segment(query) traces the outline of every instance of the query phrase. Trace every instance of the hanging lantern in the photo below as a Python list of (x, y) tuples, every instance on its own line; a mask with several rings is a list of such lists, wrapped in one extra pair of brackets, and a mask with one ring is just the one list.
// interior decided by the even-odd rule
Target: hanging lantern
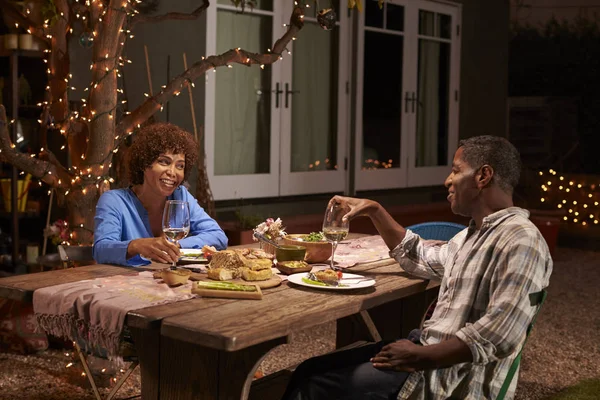
[(82, 47), (87, 48), (91, 48), (93, 44), (94, 38), (93, 33), (89, 31), (85, 31), (80, 35), (79, 39), (79, 43)]
[(334, 28), (336, 24), (336, 15), (335, 10), (331, 8), (326, 8), (328, 9), (323, 9), (319, 11), (317, 16), (317, 20), (321, 27), (325, 30), (330, 30)]

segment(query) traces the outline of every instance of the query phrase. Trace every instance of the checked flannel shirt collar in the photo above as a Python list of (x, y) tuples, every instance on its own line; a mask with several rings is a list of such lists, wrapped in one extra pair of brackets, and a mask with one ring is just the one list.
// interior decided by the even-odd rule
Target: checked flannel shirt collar
[[(467, 344), (472, 353), (473, 361), (438, 370), (419, 371), (411, 374), (398, 395), (398, 399), (450, 399), (475, 400), (496, 398), (512, 362), (522, 347), (526, 336), (526, 330), (536, 311), (529, 301), (529, 294), (537, 292), (547, 287), (552, 269), (552, 261), (545, 241), (536, 227), (528, 218), (529, 212), (514, 206), (494, 213), (484, 218), (481, 228), (477, 230), (474, 221), (447, 243), (425, 241), (409, 230), (401, 243), (390, 252), (390, 256), (396, 259), (404, 270), (418, 277), (441, 280), (438, 302), (432, 317), (423, 326), (421, 341), (422, 345), (431, 345), (455, 336)], [(506, 398), (513, 398), (516, 387), (517, 376), (515, 376)]]

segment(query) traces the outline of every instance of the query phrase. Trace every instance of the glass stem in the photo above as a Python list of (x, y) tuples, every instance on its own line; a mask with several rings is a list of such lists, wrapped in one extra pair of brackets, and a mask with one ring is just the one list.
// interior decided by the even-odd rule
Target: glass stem
[[(176, 261), (173, 261), (172, 263), (172, 267), (175, 268), (176, 266)], [(176, 240), (174, 240), (175, 245), (178, 246), (179, 246), (178, 243), (178, 241)]]
[(334, 264), (334, 256), (337, 246), (337, 241), (333, 241), (332, 244), (332, 248), (331, 265), (331, 269), (333, 270), (335, 269)]

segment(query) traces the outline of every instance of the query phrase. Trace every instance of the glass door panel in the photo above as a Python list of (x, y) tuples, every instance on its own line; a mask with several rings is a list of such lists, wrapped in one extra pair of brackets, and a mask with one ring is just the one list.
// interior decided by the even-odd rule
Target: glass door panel
[[(273, 135), (274, 128), (279, 126), (280, 116), (272, 111), (273, 91), (281, 73), (279, 64), (275, 63), (262, 69), (257, 64), (250, 67), (232, 63), (231, 68), (220, 68), (206, 73), (206, 116), (205, 120), (207, 159), (207, 169), (215, 199), (245, 198), (275, 196), (279, 194), (277, 185), (279, 157), (279, 138)], [(272, 46), (274, 36), (280, 34), (280, 25), (273, 10), (273, 2), (263, 1), (260, 7), (240, 13), (231, 3), (209, 8), (207, 12), (208, 37), (207, 54), (221, 54), (238, 47), (251, 52), (263, 52)]]
[(416, 53), (416, 115), (414, 115), (414, 128), (411, 137), (411, 156), (409, 157), (408, 184), (412, 186), (437, 185), (447, 176), (458, 138), (458, 97), (459, 43), (458, 36), (454, 28), (459, 24), (459, 8), (448, 5), (430, 2), (421, 2), (414, 18), (417, 22)]
[(418, 103), (417, 120), (416, 163), (416, 167), (431, 166), (448, 166), (448, 124), (450, 61), (450, 44), (424, 39), (419, 39), (418, 72)]
[[(284, 54), (282, 87), (281, 162), (280, 193), (286, 195), (315, 193), (340, 192), (345, 188), (344, 158), (346, 153), (347, 121), (348, 117), (346, 88), (347, 74), (346, 60), (348, 56), (348, 32), (347, 13), (338, 13), (338, 21), (335, 29), (328, 31), (322, 29), (314, 16), (316, 10), (313, 7), (306, 9), (304, 27), (296, 40), (292, 42), (291, 55)], [(286, 14), (291, 13), (291, 7)]]
[[(270, 172), (270, 150), (271, 68), (251, 68), (235, 65), (229, 70), (222, 69), (215, 74), (216, 82), (215, 109), (215, 154), (227, 154), (230, 156), (215, 158), (215, 175), (265, 174)], [(236, 46), (246, 49), (258, 49), (270, 47), (272, 18), (264, 16), (237, 13), (229, 11), (219, 11), (217, 15), (217, 53), (221, 54)]]
[[(402, 127), (402, 92), (403, 36), (391, 35), (386, 33), (365, 31), (365, 37), (364, 68), (363, 79), (364, 84), (363, 97), (370, 100), (363, 104), (362, 143), (362, 150), (361, 169), (365, 170), (372, 169), (400, 168), (400, 134)], [(387, 54), (383, 63), (381, 54)]]
[(407, 110), (404, 109), (406, 86), (410, 71), (405, 68), (406, 59), (409, 55), (406, 40), (406, 2), (395, 0), (383, 3), (383, 9), (379, 8), (377, 1), (370, 0), (366, 3), (364, 15), (360, 15), (358, 53), (363, 55), (358, 58), (357, 74), (360, 78), (357, 90), (357, 144), (355, 164), (357, 190), (365, 190), (401, 187), (405, 185), (406, 177), (404, 160), (406, 151), (406, 135), (408, 121), (405, 117)]
[(337, 93), (338, 58), (337, 51), (339, 44), (339, 31), (325, 32), (315, 23), (307, 23), (302, 31), (302, 39), (294, 41), (293, 52), (293, 64), (292, 85), (294, 89), (292, 111), (292, 131), (291, 172), (331, 170), (338, 168), (337, 153)]

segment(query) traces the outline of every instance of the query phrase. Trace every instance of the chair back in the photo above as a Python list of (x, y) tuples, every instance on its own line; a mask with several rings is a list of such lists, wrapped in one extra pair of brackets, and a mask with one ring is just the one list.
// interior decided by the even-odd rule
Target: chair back
[(467, 227), (457, 223), (436, 221), (434, 222), (427, 222), (406, 227), (417, 234), (422, 238), (428, 240), (441, 240), (448, 241), (458, 233)]
[(95, 263), (93, 256), (93, 246), (72, 246), (58, 245), (58, 252), (63, 268), (71, 268), (77, 266), (93, 264)]
[(502, 386), (498, 396), (495, 400), (504, 400), (506, 394), (511, 384), (513, 378), (519, 365), (521, 359), (522, 353), (524, 347), (528, 337), (533, 328), (535, 322), (541, 308), (547, 296), (547, 291), (543, 289), (542, 291), (530, 294), (530, 302), (531, 306), (537, 307), (536, 313), (535, 313), (533, 318), (527, 329), (525, 341), (519, 352), (517, 356), (513, 361)]

